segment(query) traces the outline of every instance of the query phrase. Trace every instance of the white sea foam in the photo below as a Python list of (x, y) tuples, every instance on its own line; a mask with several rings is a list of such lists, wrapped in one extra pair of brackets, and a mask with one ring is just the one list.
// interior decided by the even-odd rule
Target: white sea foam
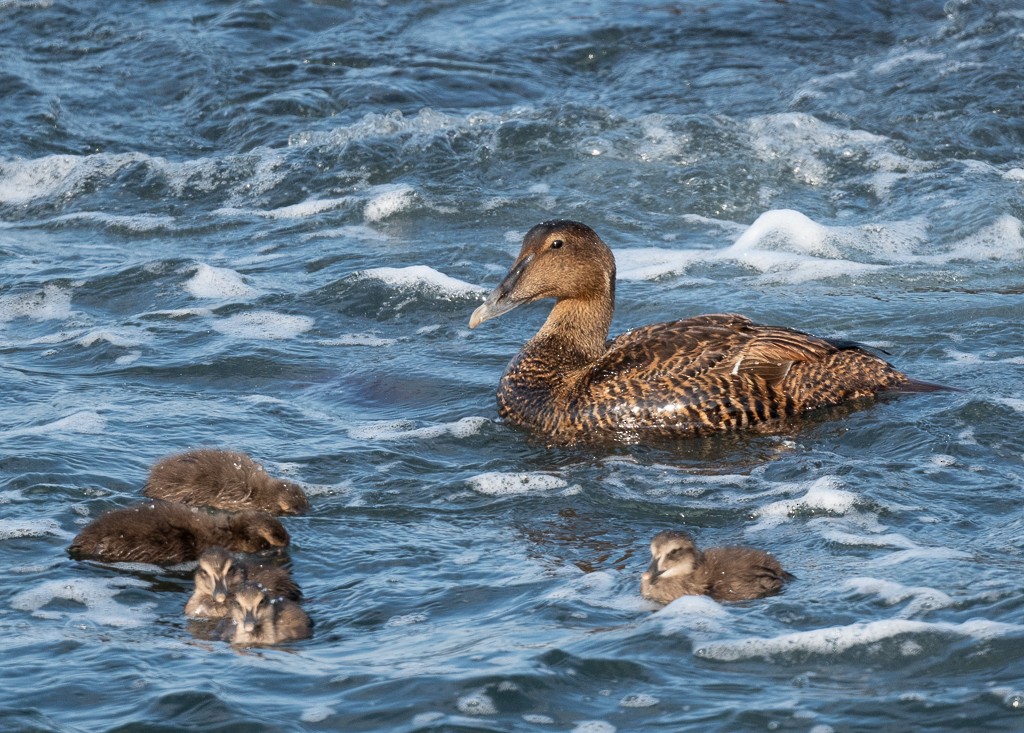
[(302, 712), (300, 716), (301, 721), (309, 723), (320, 723), (335, 713), (333, 708), (327, 705), (313, 705)]
[(812, 482), (801, 497), (773, 502), (757, 510), (758, 523), (747, 531), (758, 531), (785, 523), (799, 513), (817, 513), (826, 512), (833, 515), (843, 515), (854, 509), (857, 501), (857, 494), (838, 488), (840, 484), (837, 478), (825, 476)]
[(184, 285), (187, 292), (195, 298), (208, 299), (244, 299), (251, 298), (257, 291), (245, 283), (241, 275), (233, 270), (226, 268), (214, 267), (201, 262), (196, 266), (194, 275)]
[(148, 340), (148, 336), (136, 329), (99, 329), (86, 333), (75, 340), (81, 346), (88, 348), (101, 341), (106, 342), (114, 346), (125, 348), (137, 346)]
[(887, 605), (894, 605), (906, 601), (910, 602), (898, 613), (902, 619), (940, 608), (944, 608), (953, 605), (953, 599), (944, 592), (928, 587), (912, 587), (881, 579), (869, 577), (854, 577), (843, 581), (843, 587), (863, 595), (874, 595)]
[(426, 292), (447, 298), (466, 298), (478, 296), (486, 292), (485, 288), (450, 277), (428, 266), (418, 265), (399, 268), (387, 267), (369, 269), (355, 273), (353, 277), (359, 279), (375, 279), (393, 287)]
[(486, 417), (468, 416), (455, 422), (421, 427), (415, 427), (414, 423), (402, 420), (394, 421), (382, 421), (360, 425), (348, 429), (349, 436), (357, 440), (380, 441), (405, 440), (432, 440), (448, 435), (461, 439), (477, 434), (483, 426), (490, 422)]
[(346, 334), (332, 339), (324, 339), (318, 342), (324, 346), (360, 346), (377, 347), (390, 346), (398, 343), (398, 339), (380, 337), (369, 334)]
[(586, 720), (577, 722), (571, 733), (616, 733), (617, 728), (610, 723), (600, 720)]
[(642, 693), (636, 693), (625, 696), (619, 702), (619, 706), (627, 708), (642, 708), (651, 707), (660, 704), (660, 699), (650, 694)]
[(52, 435), (57, 438), (67, 433), (76, 434), (101, 434), (106, 430), (107, 419), (95, 412), (86, 410), (75, 413), (42, 425), (13, 429), (4, 433), (5, 438), (23, 435)]
[(52, 519), (23, 520), (19, 519), (0, 519), (0, 541), (17, 538), (53, 536), (70, 539), (75, 535), (62, 529), (58, 523)]
[[(668, 604), (646, 619), (646, 623), (652, 623), (658, 626), (662, 635), (675, 636), (681, 633), (709, 636), (725, 634), (727, 630), (726, 620), (731, 616), (727, 608), (705, 595), (684, 595)], [(658, 607), (651, 602), (652, 606)]]
[(477, 692), (459, 698), (456, 703), (457, 709), (462, 713), (468, 715), (492, 715), (497, 714), (498, 710), (492, 698), (484, 692)]
[[(854, 648), (868, 648), (879, 642), (907, 634), (935, 634), (985, 640), (1024, 632), (1024, 626), (991, 621), (984, 619), (973, 619), (961, 623), (941, 622), (928, 622), (903, 619), (853, 623), (848, 625), (791, 633), (769, 638), (750, 638), (707, 642), (695, 650), (696, 656), (724, 661), (761, 658), (798, 653), (834, 656)], [(914, 653), (912, 647), (900, 647), (905, 652)]]
[(468, 483), (475, 492), (490, 496), (502, 496), (549, 492), (568, 487), (568, 482), (557, 476), (543, 473), (531, 472), (509, 473), (489, 472), (480, 474), (468, 479)]
[(404, 210), (409, 208), (415, 200), (415, 191), (411, 186), (404, 184), (385, 184), (374, 188), (372, 197), (366, 204), (364, 208), (364, 218), (369, 222), (378, 222)]
[(135, 233), (146, 233), (173, 229), (177, 220), (171, 216), (147, 214), (127, 215), (116, 215), (98, 211), (82, 211), (59, 216), (54, 220), (72, 222), (79, 221), (107, 226)]
[(7, 294), (0, 297), (0, 325), (18, 318), (24, 317), (39, 321), (50, 320), (61, 320), (66, 318), (71, 314), (71, 291), (54, 285), (48, 284), (41, 289), (24, 293)]
[[(117, 602), (114, 597), (126, 587), (145, 587), (146, 583), (136, 578), (120, 577), (102, 579), (75, 577), (58, 580), (50, 580), (18, 593), (11, 601), (11, 607), (18, 610), (31, 612), (34, 617), (53, 620), (57, 620), (69, 617), (79, 621), (124, 628), (140, 627), (150, 623), (154, 617), (151, 611), (152, 604), (145, 604), (140, 607), (128, 607)], [(55, 600), (73, 601), (83, 606), (84, 610), (80, 612), (50, 610), (45, 607)]]
[(251, 311), (236, 314), (222, 319), (215, 319), (211, 324), (216, 331), (238, 338), (254, 340), (283, 340), (293, 338), (313, 328), (315, 321), (310, 317), (285, 314), (268, 311)]
[(727, 247), (720, 249), (670, 249), (655, 247), (616, 250), (618, 277), (624, 280), (651, 280), (684, 273), (698, 264), (729, 262), (757, 271), (761, 281), (793, 284), (845, 276), (856, 276), (888, 268), (915, 259), (914, 251), (927, 241), (927, 222), (922, 218), (851, 227), (822, 225), (795, 210), (770, 210), (762, 214)]

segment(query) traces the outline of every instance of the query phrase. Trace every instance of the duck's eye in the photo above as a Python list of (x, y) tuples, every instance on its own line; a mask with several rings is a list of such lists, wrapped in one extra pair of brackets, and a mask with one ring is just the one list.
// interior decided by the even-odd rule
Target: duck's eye
[(552, 249), (558, 249), (562, 247), (564, 243), (564, 241), (560, 239), (556, 239), (551, 242), (550, 247)]

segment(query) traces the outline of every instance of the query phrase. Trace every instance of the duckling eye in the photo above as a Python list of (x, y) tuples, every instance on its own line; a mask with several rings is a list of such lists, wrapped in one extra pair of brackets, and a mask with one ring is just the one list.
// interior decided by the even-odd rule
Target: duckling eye
[(562, 247), (565, 240), (557, 239), (550, 242), (550, 249), (558, 249)]

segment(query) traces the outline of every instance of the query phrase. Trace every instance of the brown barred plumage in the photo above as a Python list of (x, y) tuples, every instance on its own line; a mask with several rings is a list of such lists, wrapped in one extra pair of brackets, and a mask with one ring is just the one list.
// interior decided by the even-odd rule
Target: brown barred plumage
[(759, 325), (737, 314), (712, 314), (640, 327), (607, 342), (614, 304), (615, 264), (611, 251), (593, 230), (578, 222), (559, 220), (538, 224), (527, 233), (520, 254), (503, 281), (472, 314), (470, 328), (528, 302), (552, 296), (557, 301), (544, 325), (513, 359), (500, 380), (497, 396), (499, 415), (557, 444), (610, 441), (632, 443), (765, 427), (812, 410), (870, 397), (882, 391), (929, 391), (943, 388), (908, 378), (884, 360), (857, 345), (827, 340), (787, 328)]

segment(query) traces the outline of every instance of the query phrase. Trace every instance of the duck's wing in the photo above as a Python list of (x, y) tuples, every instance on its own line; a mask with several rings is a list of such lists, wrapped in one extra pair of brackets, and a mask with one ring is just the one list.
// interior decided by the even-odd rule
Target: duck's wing
[(740, 315), (732, 314), (711, 314), (642, 327), (626, 333), (611, 341), (605, 354), (595, 363), (591, 373), (594, 380), (644, 375), (652, 379), (670, 375), (677, 380), (697, 377), (703, 374), (757, 376), (769, 382), (782, 381), (795, 362), (819, 360), (840, 349), (834, 343), (801, 332), (780, 327), (761, 326)]

